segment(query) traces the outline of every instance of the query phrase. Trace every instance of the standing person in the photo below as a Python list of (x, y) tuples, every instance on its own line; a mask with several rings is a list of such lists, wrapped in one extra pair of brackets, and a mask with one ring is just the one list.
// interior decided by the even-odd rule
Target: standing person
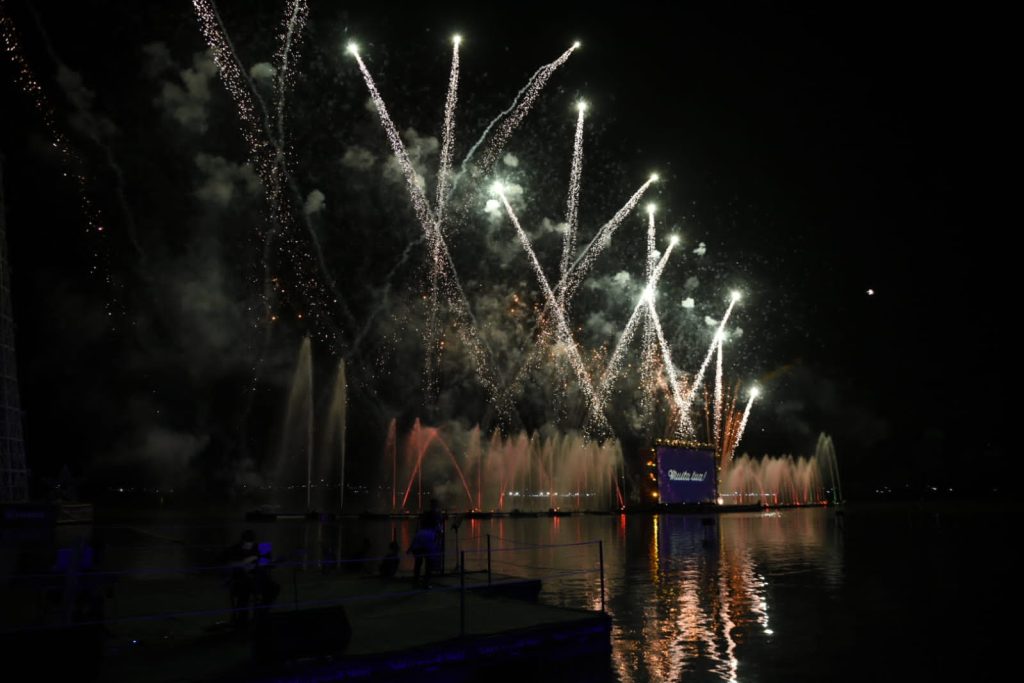
[[(428, 520), (424, 516), (421, 520), (420, 528), (413, 539), (408, 552), (415, 556), (413, 584), (426, 588), (430, 587), (430, 579), (439, 543), (439, 533), (437, 528), (429, 524)], [(420, 578), (421, 570), (424, 570), (424, 577), (421, 582)]]
[[(429, 579), (439, 559), (442, 540), (444, 519), (437, 499), (431, 498), (430, 507), (419, 516), (419, 528), (410, 545), (408, 552), (415, 556), (413, 584), (426, 588), (430, 588)], [(425, 572), (421, 583), (420, 577), (421, 570)]]

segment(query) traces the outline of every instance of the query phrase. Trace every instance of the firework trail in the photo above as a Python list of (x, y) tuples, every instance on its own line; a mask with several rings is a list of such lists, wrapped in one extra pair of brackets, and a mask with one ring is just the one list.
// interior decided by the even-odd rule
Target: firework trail
[(374, 80), (362, 59), (355, 45), (349, 45), (349, 51), (356, 60), (377, 111), (380, 122), (405, 179), (408, 192), (412, 201), (415, 215), (431, 241), (440, 238), (436, 233), (436, 221), (424, 192), (419, 183), (419, 177), (413, 167), (400, 135), (377, 88)]
[(716, 377), (714, 391), (714, 414), (713, 431), (714, 445), (718, 448), (720, 453), (722, 444), (721, 433), (723, 410), (723, 353), (724, 340), (720, 338), (717, 347)]
[(758, 397), (760, 392), (758, 388), (754, 387), (750, 391), (748, 402), (745, 409), (735, 436), (735, 440), (729, 454), (731, 458), (742, 438), (754, 401)]
[[(249, 148), (251, 159), (265, 185), (272, 178), (271, 170), (275, 156), (269, 152), (270, 142), (263, 136), (270, 116), (260, 99), (262, 115), (258, 114), (252, 95), (254, 91), (244, 71), (212, 0), (193, 0), (193, 6), (200, 24), (200, 29), (212, 54), (223, 82), (236, 106), (239, 118), (243, 125), (242, 134)], [(278, 197), (269, 197), (273, 212), (278, 210)]]
[[(65, 90), (66, 97), (76, 109), (80, 122), (77, 126), (73, 121), (72, 126), (87, 136), (103, 153), (108, 166), (115, 178), (114, 189), (129, 240), (143, 264), (140, 274), (144, 277), (148, 276), (147, 257), (138, 238), (137, 226), (133, 214), (129, 208), (125, 192), (124, 174), (110, 146), (103, 138), (100, 130), (105, 126), (113, 126), (111, 122), (102, 117), (97, 117), (89, 105), (78, 100)], [(57, 67), (58, 84), (61, 80), (61, 73), (74, 74), (56, 52), (38, 13), (33, 5), (29, 4), (28, 9), (32, 15), (47, 53)]]
[[(654, 306), (653, 297), (648, 297), (647, 301), (650, 319), (654, 327), (662, 355), (662, 359), (671, 390), (672, 396), (679, 413), (679, 422), (677, 426), (677, 436), (687, 436), (693, 434), (693, 427), (691, 417), (689, 413), (689, 405), (685, 402), (669, 347), (662, 329), (659, 318)], [(694, 390), (691, 386), (690, 393)]]
[[(283, 23), (283, 32), (281, 36), (281, 44), (275, 56), (278, 65), (276, 84), (276, 101), (277, 139), (276, 144), (279, 154), (283, 153), (287, 148), (287, 141), (285, 127), (286, 98), (295, 83), (290, 64), (298, 58), (298, 49), (296, 37), (301, 38), (304, 27), (308, 18), (308, 6), (305, 0), (292, 0), (290, 8)], [(286, 164), (286, 160), (281, 158), (280, 163)]]
[[(644, 330), (641, 355), (641, 385), (640, 412), (642, 419), (649, 415), (654, 405), (658, 371), (657, 364), (657, 341), (653, 325), (648, 310), (644, 308)], [(651, 204), (647, 206), (648, 216), (647, 247), (647, 256), (645, 266), (645, 276), (649, 281), (656, 265), (656, 244), (655, 205)]]
[(724, 334), (724, 329), (735, 305), (740, 300), (740, 294), (737, 292), (733, 292), (730, 303), (722, 320), (719, 324), (707, 353), (698, 371), (694, 377), (693, 382), (685, 398), (685, 406), (688, 410), (693, 398), (695, 392), (702, 385), (704, 375), (715, 351)]
[[(250, 160), (263, 184), (269, 211), (270, 227), (262, 237), (263, 245), (262, 263), (263, 267), (261, 300), (264, 311), (261, 321), (254, 322), (254, 326), (264, 323), (263, 348), (264, 352), (270, 339), (271, 329), (269, 323), (273, 319), (274, 285), (270, 262), (274, 238), (283, 225), (284, 211), (280, 201), (280, 183), (278, 175), (274, 170), (276, 155), (271, 152), (270, 136), (263, 133), (268, 129), (269, 115), (263, 102), (259, 99), (262, 116), (258, 113), (252, 95), (256, 92), (249, 82), (212, 0), (193, 0), (193, 6), (200, 24), (200, 29), (210, 50), (222, 81), (236, 107), (238, 117), (242, 124), (241, 133), (248, 147)], [(262, 361), (258, 360), (253, 370), (253, 389), (260, 373)], [(261, 352), (257, 355), (262, 358), (265, 353)]]
[(533, 249), (528, 236), (521, 226), (519, 221), (507, 199), (503, 189), (498, 185), (495, 190), (516, 230), (523, 247), (529, 257), (539, 283), (556, 321), (560, 340), (567, 350), (572, 365), (590, 406), (591, 418), (603, 435), (611, 435), (612, 431), (602, 410), (600, 400), (594, 388), (569, 327), (565, 319), (562, 308), (558, 303)]
[(740, 392), (738, 381), (729, 394), (723, 397), (723, 417), (721, 437), (722, 439), (719, 451), (723, 459), (721, 463), (726, 464), (726, 458), (731, 459), (734, 449), (737, 429), (742, 414), (736, 411), (736, 405)]
[(401, 138), (371, 75), (354, 44), (350, 44), (348, 50), (356, 60), (376, 108), (382, 127), (405, 178), (407, 188), (415, 213), (428, 240), (430, 253), (439, 255), (442, 265), (440, 271), (444, 281), (439, 283), (439, 288), (444, 290), (449, 303), (456, 311), (458, 324), (462, 326), (465, 333), (465, 341), (474, 360), (478, 378), (488, 392), (492, 402), (503, 419), (509, 415), (508, 403), (492, 374), (488, 356), (464, 292), (459, 284), (460, 280), (446, 242), (422, 189)]
[[(552, 336), (547, 328), (546, 322), (550, 315), (550, 308), (546, 301), (535, 330), (538, 342), (530, 349), (522, 363), (518, 368), (506, 392), (510, 397), (518, 394), (530, 372), (535, 368)], [(641, 186), (614, 215), (611, 219), (602, 226), (598, 233), (605, 232), (612, 233), (636, 206), (651, 183), (657, 180), (655, 176)], [(558, 303), (564, 310), (568, 310), (578, 285), (583, 279), (582, 274), (575, 287), (568, 289), (566, 283), (572, 280), (574, 270), (570, 269), (569, 273), (561, 278), (555, 289)], [(584, 253), (585, 256), (593, 245), (593, 240)], [(582, 257), (577, 259), (575, 267), (580, 265)]]
[[(213, 56), (223, 83), (234, 103), (242, 126), (242, 135), (249, 149), (250, 160), (263, 184), (269, 211), (269, 228), (263, 236), (263, 323), (271, 322), (274, 292), (271, 257), (279, 233), (291, 227), (292, 212), (284, 195), (286, 189), (290, 190), (301, 204), (302, 195), (287, 167), (285, 116), (286, 94), (294, 80), (291, 64), (297, 57), (297, 44), (308, 15), (306, 0), (293, 0), (283, 25), (281, 44), (276, 54), (278, 61), (276, 87), (278, 103), (276, 113), (277, 135), (273, 130), (267, 106), (244, 69), (213, 0), (193, 0), (193, 6), (200, 24), (200, 29)], [(337, 303), (347, 322), (354, 328), (354, 318), (329, 272), (319, 239), (306, 216), (304, 223), (316, 254), (321, 275), (331, 293), (323, 291), (320, 281), (306, 271), (307, 249), (293, 237), (277, 247), (296, 271), (298, 286), (305, 298), (305, 305), (312, 313), (309, 319), (330, 327), (330, 318), (319, 314), (321, 302), (330, 301)]]
[[(279, 181), (286, 183), (297, 203), (301, 205), (304, 197), (290, 170), (292, 151), (289, 143), (285, 124), (287, 95), (294, 87), (294, 72), (291, 65), (299, 58), (299, 43), (304, 33), (309, 11), (307, 0), (292, 0), (282, 23), (281, 43), (275, 55), (277, 77), (275, 83), (277, 136), (275, 141), (267, 128), (266, 133), (275, 149), (274, 165), (280, 175)], [(339, 304), (343, 315), (350, 328), (355, 328), (355, 319), (340, 293), (328, 267), (320, 240), (307, 214), (303, 211), (300, 215), (316, 254), (320, 271), (333, 297), (333, 303)], [(246, 73), (245, 82), (249, 89), (256, 97), (265, 113), (266, 107), (251, 80)], [(294, 250), (301, 251), (303, 246), (297, 243), (293, 245)], [(221, 22), (221, 28), (226, 36), (226, 30)], [(294, 260), (294, 253), (289, 254)], [(323, 322), (329, 323), (329, 318)], [(236, 53), (235, 60), (239, 61)]]
[(564, 236), (562, 257), (560, 267), (560, 280), (564, 279), (569, 269), (571, 260), (575, 251), (578, 214), (578, 205), (581, 186), (581, 178), (583, 155), (583, 129), (585, 114), (587, 107), (585, 102), (579, 102), (578, 107), (578, 116), (574, 139), (574, 144), (570, 175), (566, 217), (566, 226)]
[(647, 189), (658, 179), (656, 175), (650, 178), (644, 183), (640, 187), (609, 221), (600, 228), (569, 271), (556, 288), (559, 293), (558, 302), (563, 305), (570, 301), (575, 292), (580, 286), (599, 255), (607, 248), (616, 229), (635, 208), (642, 198)]
[(41, 118), (52, 147), (60, 156), (67, 170), (64, 176), (71, 176), (76, 191), (79, 210), (85, 222), (85, 231), (92, 246), (88, 269), (89, 275), (101, 279), (107, 292), (107, 299), (104, 306), (112, 331), (117, 329), (117, 325), (126, 312), (120, 296), (121, 286), (113, 277), (111, 272), (107, 225), (102, 212), (91, 196), (84, 162), (72, 146), (68, 138), (57, 125), (55, 109), (46, 94), (40, 81), (28, 63), (23, 50), (13, 18), (8, 14), (6, 0), (0, 0), (0, 38), (3, 50), (15, 69), (14, 80), (18, 87), (30, 98), (33, 107)]
[(459, 58), (460, 36), (454, 36), (453, 41), (452, 60), (447, 94), (445, 103), (439, 168), (437, 182), (436, 202), (438, 223), (442, 222), (450, 183), (452, 160), (455, 136), (455, 113), (457, 102), (460, 62)]
[[(448, 91), (445, 102), (444, 119), (436, 192), (436, 215), (435, 231), (439, 236), (443, 235), (443, 223), (449, 184), (455, 130), (454, 123), (459, 75), (459, 48), (462, 38), (456, 34), (453, 39), (453, 49)], [(432, 403), (438, 392), (437, 369), (440, 363), (441, 347), (438, 341), (439, 289), (443, 266), (439, 247), (439, 240), (435, 239), (431, 245), (430, 276), (430, 296), (426, 336), (425, 381), (425, 394)]]
[(580, 46), (579, 42), (575, 43), (553, 62), (539, 68), (517, 94), (510, 106), (495, 117), (485, 129), (476, 143), (472, 146), (461, 164), (460, 177), (469, 168), (469, 164), (480, 146), (486, 142), (495, 126), (498, 128), (483, 154), (483, 158), (478, 167), (479, 175), (488, 173), (513, 132), (530, 111), (537, 98), (551, 76), (569, 57)]
[(606, 400), (612, 384), (618, 376), (622, 359), (629, 344), (641, 319), (649, 317), (649, 300), (653, 294), (670, 255), (677, 242), (673, 240), (651, 273), (647, 283), (619, 339), (602, 377), (600, 388), (602, 403)]

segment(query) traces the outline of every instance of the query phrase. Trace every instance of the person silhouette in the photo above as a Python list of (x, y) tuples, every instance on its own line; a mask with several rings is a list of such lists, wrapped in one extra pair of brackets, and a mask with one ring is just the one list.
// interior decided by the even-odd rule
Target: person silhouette
[(270, 574), (271, 561), (269, 544), (258, 544), (253, 530), (244, 530), (238, 542), (227, 549), (225, 558), (229, 572), (228, 582), (232, 612), (231, 623), (238, 628), (248, 628), (251, 610), (255, 619), (261, 618), (270, 608), (280, 591), (280, 586), (273, 579)]

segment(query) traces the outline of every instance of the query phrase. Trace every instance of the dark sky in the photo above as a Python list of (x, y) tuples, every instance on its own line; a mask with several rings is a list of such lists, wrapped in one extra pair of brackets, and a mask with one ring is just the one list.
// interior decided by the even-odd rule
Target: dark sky
[[(388, 418), (430, 414), (402, 391), (422, 367), (422, 352), (408, 354), (409, 331), (373, 326), (364, 349), (350, 352), (354, 331), (370, 319), (387, 271), (417, 233), (402, 186), (371, 184), (337, 162), (353, 148), (367, 149), (383, 163), (387, 144), (365, 109), (366, 90), (340, 46), (357, 39), (399, 126), (437, 136), (452, 32), (464, 34), (458, 156), (533, 72), (578, 38), (584, 45), (555, 76), (508, 150), (537, 167), (534, 187), (556, 170), (550, 185), (563, 188), (572, 124), (564, 108), (580, 95), (593, 105), (582, 201), (584, 221), (608, 214), (654, 169), (666, 178), (655, 199), (688, 240), (707, 241), (713, 263), (700, 278), (722, 290), (735, 281), (748, 292), (736, 376), (765, 382), (769, 393), (747, 436), (751, 452), (808, 452), (819, 430), (835, 434), (840, 457), (862, 489), (901, 482), (987, 485), (1005, 469), (1007, 325), (1010, 266), (1003, 168), (1009, 155), (1009, 48), (1006, 17), (953, 10), (760, 3), (709, 8), (623, 3), (599, 10), (592, 5), (524, 4), (437, 10), (313, 2), (289, 111), (297, 181), (303, 191), (324, 190), (327, 210), (315, 216), (335, 283), (351, 309), (351, 318), (337, 314), (314, 344), (314, 358), (348, 357), (356, 415), (366, 418), (355, 447), (373, 452)], [(2, 60), (0, 123), (21, 383), (30, 463), (43, 474), (70, 460), (81, 471), (98, 463), (201, 462), (205, 471), (232, 469), (239, 460), (256, 460), (272, 429), (239, 437), (239, 410), (252, 383), (254, 337), (246, 308), (259, 298), (252, 275), (259, 259), (252, 233), (265, 223), (264, 203), (245, 188), (246, 145), (221, 80), (209, 77), (199, 125), (176, 117), (162, 87), (188, 87), (182, 74), (206, 47), (190, 3), (83, 2), (73, 4), (5, 0), (0, 8), (14, 20), (25, 56), (52, 106), (53, 129), (18, 86), (13, 63)], [(244, 65), (271, 60), (284, 2), (224, 2), (219, 6)], [(278, 410), (304, 324), (292, 320), (288, 333), (276, 331), (252, 409), (267, 420)], [(101, 242), (88, 234), (67, 159), (50, 151), (51, 130), (66, 134), (107, 231)], [(473, 270), (471, 245), (456, 255), (481, 293), (498, 281), (534, 283), (525, 267)], [(459, 405), (481, 400), (475, 388), (448, 396), (443, 418), (482, 419)], [(228, 205), (200, 193), (218, 168), (235, 193)], [(424, 273), (411, 265), (393, 283), (415, 301)], [(94, 96), (84, 104), (58, 72), (58, 59)], [(170, 61), (161, 65), (143, 45), (163, 44)], [(687, 318), (664, 314), (683, 340)], [(565, 197), (555, 193), (546, 214), (557, 217)], [(293, 299), (280, 309), (290, 318), (304, 305)], [(470, 382), (469, 375), (450, 374), (449, 385)], [(381, 374), (381, 363), (410, 367)], [(665, 287), (682, 287), (685, 272)]]

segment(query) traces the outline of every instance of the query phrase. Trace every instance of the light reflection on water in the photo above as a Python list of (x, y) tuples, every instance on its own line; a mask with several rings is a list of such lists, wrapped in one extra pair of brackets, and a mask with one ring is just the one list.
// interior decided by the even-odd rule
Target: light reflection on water
[(824, 582), (838, 582), (842, 565), (835, 539), (829, 536), (827, 510), (807, 509), (761, 514), (738, 513), (711, 517), (667, 515), (631, 520), (631, 533), (646, 536), (647, 562), (629, 562), (609, 580), (609, 610), (613, 616), (613, 665), (618, 678), (626, 683), (637, 681), (719, 680), (732, 681), (745, 678), (745, 648), (753, 641), (764, 643), (772, 639), (768, 583), (763, 567), (770, 566), (774, 576), (813, 572)]
[[(757, 679), (751, 663), (777, 640), (772, 617), (773, 588), (788, 592), (809, 584), (833, 593), (842, 582), (842, 547), (834, 510), (809, 508), (760, 513), (735, 513), (708, 516), (686, 515), (576, 516), (570, 518), (474, 521), (462, 545), (474, 551), (488, 532), (495, 548), (514, 549), (494, 561), (495, 571), (546, 576), (541, 598), (545, 603), (600, 609), (600, 584), (596, 566), (597, 549), (591, 544), (562, 548), (526, 548), (519, 544), (563, 544), (602, 540), (606, 578), (606, 607), (613, 620), (612, 673), (623, 683), (692, 680), (728, 681)], [(559, 572), (587, 568), (588, 573), (553, 579)]]

